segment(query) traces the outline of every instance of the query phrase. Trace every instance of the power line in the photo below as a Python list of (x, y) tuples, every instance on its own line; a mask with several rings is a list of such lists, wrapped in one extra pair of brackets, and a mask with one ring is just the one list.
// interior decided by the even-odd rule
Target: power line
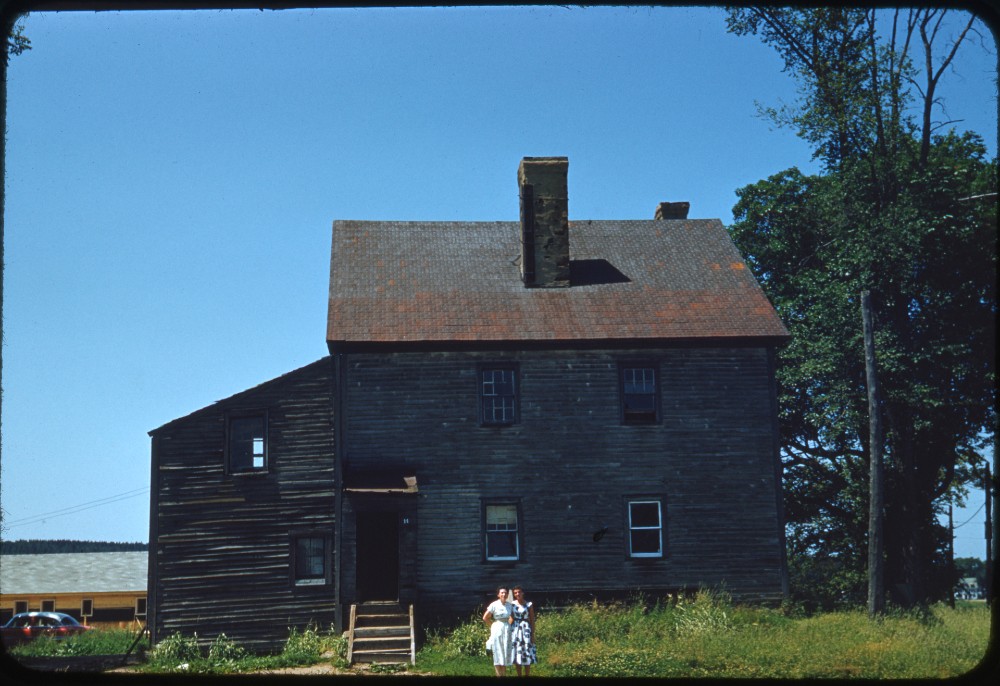
[(981, 505), (971, 517), (961, 524), (956, 525), (951, 528), (957, 529), (972, 521), (979, 513), (983, 508), (985, 504)]
[(54, 518), (61, 517), (136, 497), (149, 491), (149, 487), (143, 487), (88, 502), (14, 520), (4, 521), (4, 527), (13, 528), (41, 522)]

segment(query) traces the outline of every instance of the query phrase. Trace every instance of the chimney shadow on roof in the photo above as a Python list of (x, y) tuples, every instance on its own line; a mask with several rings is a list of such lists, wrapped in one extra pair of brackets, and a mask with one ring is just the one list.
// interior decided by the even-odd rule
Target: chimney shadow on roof
[(570, 278), (571, 286), (583, 286), (632, 282), (629, 278), (608, 261), (604, 259), (581, 259), (570, 261)]

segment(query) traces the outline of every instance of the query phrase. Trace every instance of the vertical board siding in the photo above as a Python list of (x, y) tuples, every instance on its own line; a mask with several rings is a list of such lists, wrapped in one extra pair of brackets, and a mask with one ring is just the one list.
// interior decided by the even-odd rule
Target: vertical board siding
[[(347, 355), (343, 413), (348, 454), (341, 456), (348, 469), (391, 469), (419, 475), (417, 587), (421, 606), (467, 614), (489, 599), (496, 585), (520, 583), (537, 595), (598, 591), (663, 590), (723, 584), (736, 598), (780, 600), (782, 552), (779, 521), (768, 354), (765, 348), (666, 348), (658, 350), (406, 353), (355, 354)], [(650, 426), (623, 426), (620, 421), (618, 362), (629, 358), (651, 360), (659, 366), (661, 422)], [(517, 362), (521, 421), (509, 427), (480, 427), (477, 362)], [(521, 505), (522, 557), (518, 562), (488, 563), (483, 560), (482, 498), (515, 498)], [(629, 560), (626, 551), (626, 496), (663, 497), (665, 558)], [(344, 578), (344, 602), (353, 595), (353, 579)], [(594, 532), (608, 530), (596, 543)]]
[[(334, 453), (332, 423), (332, 365), (328, 357), (310, 365), (169, 424), (153, 432), (157, 444), (156, 487), (158, 491), (157, 538), (150, 543), (155, 575), (154, 641), (178, 632), (208, 641), (221, 633), (254, 650), (279, 649), (291, 627), (302, 629), (310, 623), (325, 627), (333, 623), (336, 609), (333, 585), (294, 587), (290, 578), (291, 533), (302, 531), (317, 531), (334, 538)], [(268, 414), (268, 473), (226, 475), (225, 471), (225, 413), (234, 410), (266, 410)]]

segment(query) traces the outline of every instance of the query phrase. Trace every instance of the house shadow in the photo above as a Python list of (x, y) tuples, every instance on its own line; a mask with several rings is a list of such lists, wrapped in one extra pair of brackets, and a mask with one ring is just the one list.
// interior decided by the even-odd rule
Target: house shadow
[(583, 286), (632, 282), (629, 278), (608, 261), (604, 259), (579, 259), (570, 261), (570, 281), (572, 286)]

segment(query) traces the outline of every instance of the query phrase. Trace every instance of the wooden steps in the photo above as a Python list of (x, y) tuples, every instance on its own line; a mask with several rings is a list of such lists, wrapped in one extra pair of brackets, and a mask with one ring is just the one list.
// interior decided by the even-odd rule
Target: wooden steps
[(406, 610), (395, 601), (370, 601), (351, 606), (348, 653), (347, 660), (349, 664), (360, 663), (404, 663), (415, 664), (415, 636), (412, 604)]

